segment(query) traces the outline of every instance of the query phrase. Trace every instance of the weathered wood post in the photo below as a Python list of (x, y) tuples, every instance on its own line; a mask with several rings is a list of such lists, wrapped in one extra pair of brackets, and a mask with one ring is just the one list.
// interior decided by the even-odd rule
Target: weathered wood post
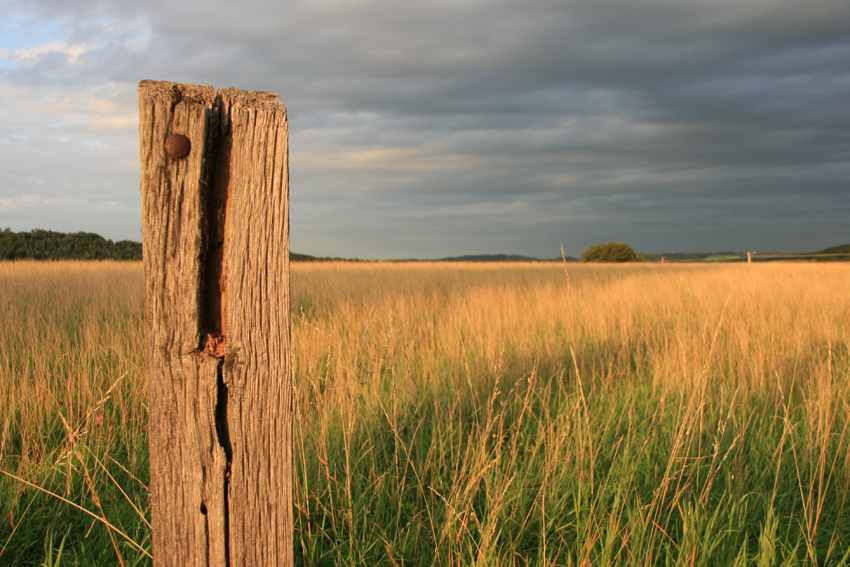
[(292, 448), (288, 231), (288, 127), (285, 108), (276, 94), (142, 80), (139, 86), (141, 175), (145, 280), (145, 303), (153, 544), (154, 567), (224, 566), (235, 567), (289, 566), (293, 565)]

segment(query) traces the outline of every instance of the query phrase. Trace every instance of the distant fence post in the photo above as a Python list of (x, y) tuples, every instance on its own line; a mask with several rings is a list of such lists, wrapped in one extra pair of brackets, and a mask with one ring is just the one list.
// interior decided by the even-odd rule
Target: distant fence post
[(141, 170), (150, 458), (154, 567), (252, 567), (293, 565), (292, 452), (292, 415), (290, 349), (288, 183), (288, 129), (286, 109), (275, 94), (143, 80), (139, 85)]

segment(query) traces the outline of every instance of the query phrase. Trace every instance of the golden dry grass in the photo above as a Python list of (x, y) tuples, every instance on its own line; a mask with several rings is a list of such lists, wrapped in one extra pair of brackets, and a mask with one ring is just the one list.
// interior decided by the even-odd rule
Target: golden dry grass
[(569, 285), (563, 266), (555, 264), (328, 264), (294, 264), (292, 282), (295, 349), (299, 378), (330, 377), (341, 383), (366, 373), (374, 377), (381, 367), (375, 363), (405, 365), (415, 361), (421, 368), (414, 378), (425, 383), (439, 382), (447, 367), (464, 376), (470, 363), (479, 371), (506, 364), (520, 365), (527, 371), (534, 363), (556, 367), (571, 366), (570, 346), (603, 384), (639, 374), (660, 387), (690, 386), (706, 372), (746, 389), (766, 387), (804, 367), (809, 374), (828, 362), (830, 349), (846, 348), (850, 327), (850, 270), (844, 264), (680, 265), (569, 265)]
[(10, 429), (14, 429), (16, 437), (15, 461), (22, 467), (35, 466), (54, 441), (47, 432), (56, 427), (58, 414), (64, 416), (73, 429), (87, 430), (98, 403), (113, 384), (120, 384), (111, 394), (109, 407), (116, 419), (146, 421), (141, 306), (143, 287), (141, 265), (137, 263), (103, 262), (16, 262), (0, 264), (0, 375), (0, 396), (4, 409), (0, 432), (0, 460), (9, 457)]
[[(296, 492), (298, 553), (303, 564), (363, 564), (390, 559), (403, 563), (507, 565), (652, 562), (702, 557), (702, 565), (723, 558), (743, 564), (821, 563), (825, 556), (836, 562), (850, 546), (844, 503), (850, 491), (849, 395), (850, 378), (850, 264), (651, 265), (363, 263), (305, 263), (292, 265), (293, 347), (296, 396)], [(0, 262), (0, 466), (92, 508), (97, 496), (116, 491), (103, 466), (67, 456), (89, 454), (127, 469), (118, 483), (143, 484), (130, 498), (143, 509), (146, 456), (141, 264), (108, 262)], [(0, 478), (0, 502), (13, 521), (0, 530), (0, 557), (43, 541), (48, 514), (38, 515), (31, 504), (42, 505), (23, 485)], [(33, 537), (16, 548), (29, 516)], [(140, 520), (135, 532), (144, 541), (146, 528)], [(537, 559), (517, 562), (519, 554)]]

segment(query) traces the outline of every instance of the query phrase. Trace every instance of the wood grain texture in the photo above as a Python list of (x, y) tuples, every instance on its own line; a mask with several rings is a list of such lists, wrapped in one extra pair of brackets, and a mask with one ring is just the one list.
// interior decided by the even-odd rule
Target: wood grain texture
[[(212, 87), (145, 81), (139, 84), (141, 165), (147, 342), (150, 456), (154, 567), (293, 565), (292, 467), (288, 235), (288, 133), (285, 107), (274, 94), (225, 89), (216, 94)], [(165, 153), (164, 139), (175, 132), (189, 137), (192, 149), (186, 157), (174, 158)]]
[(235, 565), (291, 565), (294, 546), (292, 536), (293, 517), (291, 484), (292, 474), (291, 454), (292, 438), (288, 254), (288, 127), (285, 107), (274, 93), (248, 93), (234, 89), (220, 91), (224, 116), (229, 116), (232, 141), (230, 179), (225, 230), (223, 290), (225, 321), (227, 332), (224, 378), (229, 393), (227, 409), (232, 455), (230, 498), (241, 506), (231, 506), (230, 523), (231, 557), (240, 559)]

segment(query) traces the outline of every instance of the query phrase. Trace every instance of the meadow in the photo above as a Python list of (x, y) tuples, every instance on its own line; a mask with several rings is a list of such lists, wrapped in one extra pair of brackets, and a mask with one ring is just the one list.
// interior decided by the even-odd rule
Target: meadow
[[(356, 263), (293, 263), (291, 267), (295, 408), (295, 535), (297, 564), (317, 566), (788, 565), (850, 565), (850, 407), (850, 265), (806, 263), (667, 265)], [(142, 264), (106, 262), (0, 262), (0, 565), (150, 565)]]

